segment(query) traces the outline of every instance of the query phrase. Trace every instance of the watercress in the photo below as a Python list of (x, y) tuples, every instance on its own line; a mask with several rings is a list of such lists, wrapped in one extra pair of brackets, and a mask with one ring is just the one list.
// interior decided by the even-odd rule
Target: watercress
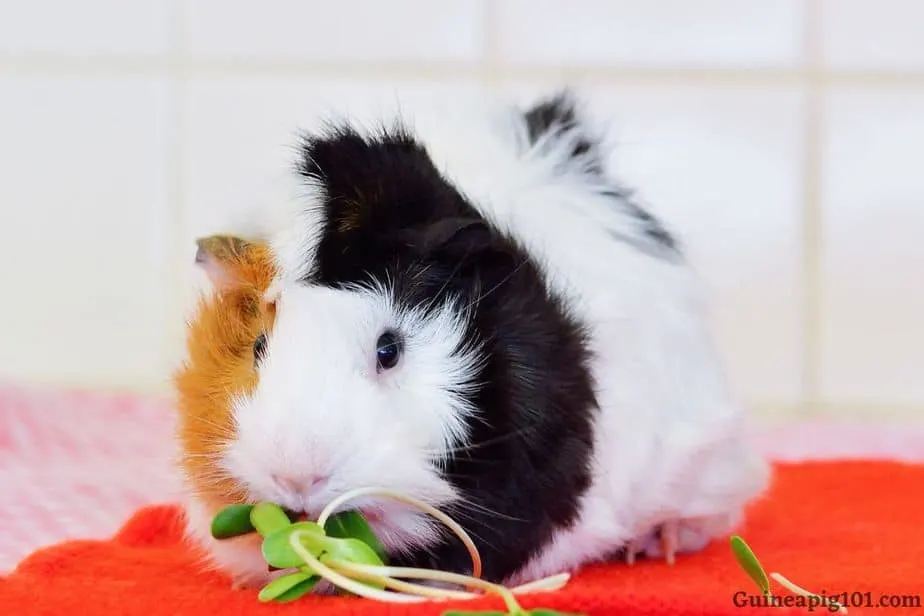
[[(267, 502), (231, 505), (218, 512), (212, 520), (211, 533), (214, 538), (221, 540), (256, 532), (263, 538), (261, 549), (268, 566), (288, 571), (263, 587), (258, 596), (260, 601), (289, 602), (307, 594), (323, 579), (347, 593), (387, 602), (415, 602), (430, 599), (467, 599), (481, 597), (487, 592), (503, 599), (507, 611), (487, 611), (473, 612), (449, 610), (442, 616), (578, 616), (545, 609), (524, 610), (514, 595), (562, 588), (570, 577), (566, 572), (512, 588), (480, 580), (481, 562), (477, 549), (468, 534), (453, 520), (429, 505), (406, 495), (380, 488), (361, 488), (347, 493), (330, 503), (315, 521), (295, 521), (278, 505)], [(418, 507), (446, 524), (461, 540), (471, 554), (473, 576), (468, 576), (435, 570), (387, 566), (386, 550), (361, 514), (352, 510), (333, 513), (348, 500), (368, 493), (384, 496)], [(406, 581), (414, 579), (445, 582), (461, 586), (464, 590), (431, 587)]]

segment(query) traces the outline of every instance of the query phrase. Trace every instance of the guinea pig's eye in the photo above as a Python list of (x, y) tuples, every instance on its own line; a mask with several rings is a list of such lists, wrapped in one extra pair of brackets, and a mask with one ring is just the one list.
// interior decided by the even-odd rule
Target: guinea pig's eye
[(376, 344), (377, 368), (379, 371), (386, 370), (393, 368), (399, 361), (402, 349), (401, 341), (397, 334), (393, 332), (387, 331), (380, 336)]
[(253, 351), (255, 362), (260, 361), (264, 357), (266, 350), (266, 345), (267, 343), (265, 334), (261, 333), (256, 339), (253, 346)]

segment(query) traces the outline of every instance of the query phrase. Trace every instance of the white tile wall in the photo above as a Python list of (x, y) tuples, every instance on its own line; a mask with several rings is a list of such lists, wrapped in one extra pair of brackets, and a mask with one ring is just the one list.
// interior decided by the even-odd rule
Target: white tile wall
[(822, 0), (823, 18), (820, 23), (823, 60), (830, 68), (896, 71), (910, 71), (924, 69), (924, 45), (921, 40), (924, 27), (924, 4), (918, 0)]
[(35, 54), (55, 54), (67, 58), (116, 54), (134, 54), (146, 56), (164, 55), (170, 47), (171, 3), (160, 0), (134, 0), (128, 3), (121, 0), (82, 0), (78, 2), (63, 0), (30, 0), (26, 2), (3, 0), (0, 4), (0, 56), (28, 58)]
[(517, 98), (568, 82), (584, 85), (594, 112), (612, 123), (613, 167), (681, 234), (714, 294), (717, 333), (736, 391), (759, 408), (924, 414), (924, 296), (920, 290), (924, 261), (924, 173), (924, 39), (918, 32), (924, 10), (916, 0), (419, 0), (322, 2), (313, 0), (186, 0), (121, 2), (40, 0), (0, 5), (0, 378), (56, 384), (162, 389), (182, 333), (181, 311), (191, 298), (193, 237), (220, 229), (236, 207), (250, 204), (284, 166), (294, 132), (324, 110), (374, 110), (389, 98), (465, 100), (489, 89)]
[(823, 386), (825, 396), (833, 401), (868, 400), (910, 404), (924, 400), (924, 171), (924, 92), (881, 92), (841, 87), (829, 93), (824, 160), (823, 208), (825, 234), (823, 240)]
[(613, 66), (722, 67), (746, 68), (795, 65), (800, 59), (803, 45), (802, 0), (581, 0), (498, 0), (498, 44), (503, 62), (519, 65)]
[(168, 82), (163, 78), (0, 75), (0, 136), (0, 202), (2, 209), (0, 252), (0, 332), (0, 378), (126, 385), (158, 381), (164, 368), (162, 339), (172, 292), (167, 268), (172, 210), (167, 194)]
[(340, 0), (336, 2), (321, 0), (268, 0), (259, 3), (245, 0), (198, 0), (188, 3), (188, 33), (190, 54), (196, 58), (222, 58), (319, 62), (342, 60), (365, 61), (476, 61), (482, 58), (484, 33), (484, 0), (442, 0), (438, 3), (418, 0)]

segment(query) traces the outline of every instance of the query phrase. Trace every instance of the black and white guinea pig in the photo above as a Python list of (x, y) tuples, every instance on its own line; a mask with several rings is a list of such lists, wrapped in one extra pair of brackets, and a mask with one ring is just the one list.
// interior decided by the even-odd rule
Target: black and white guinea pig
[[(263, 584), (270, 575), (255, 541), (214, 542), (208, 534), (211, 515), (229, 502), (267, 500), (314, 517), (335, 497), (357, 487), (380, 486), (414, 496), (448, 513), (472, 535), (483, 558), (483, 578), (517, 584), (614, 557), (667, 557), (697, 550), (736, 527), (747, 504), (765, 490), (770, 468), (745, 442), (743, 411), (730, 395), (712, 339), (704, 290), (674, 235), (607, 174), (605, 144), (570, 93), (551, 95), (526, 108), (499, 106), (484, 113), (385, 117), (375, 126), (342, 119), (301, 137), (291, 178), (294, 189), (273, 217), (276, 227), (262, 237), (238, 238), (231, 247), (265, 244), (272, 269), (260, 269), (264, 286), (234, 276), (228, 250), (198, 255), (216, 284), (213, 300), (231, 312), (190, 338), (190, 357), (179, 373), (190, 534), (205, 547), (214, 563), (243, 584)], [(425, 514), (391, 500), (368, 497), (355, 501), (389, 549), (391, 563), (469, 573), (469, 554), (457, 538)]]

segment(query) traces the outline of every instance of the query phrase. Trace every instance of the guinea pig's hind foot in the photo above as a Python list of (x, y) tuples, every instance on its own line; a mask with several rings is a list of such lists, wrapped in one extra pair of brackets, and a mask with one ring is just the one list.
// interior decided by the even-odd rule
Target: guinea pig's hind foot
[[(666, 561), (670, 566), (676, 563), (676, 555), (681, 548), (680, 543), (680, 539), (681, 521), (674, 519), (664, 523), (659, 529), (660, 546), (656, 546), (655, 550), (659, 547)], [(701, 549), (708, 542), (707, 538), (704, 544), (698, 547), (692, 549)], [(690, 551), (688, 546), (684, 546), (688, 548), (686, 551)]]
[(628, 542), (622, 550), (625, 561), (628, 565), (634, 565), (636, 558), (640, 555), (647, 557), (648, 554), (659, 540), (660, 529), (657, 527), (641, 536), (634, 538)]
[(707, 528), (700, 524), (695, 520), (687, 520), (676, 518), (664, 522), (645, 534), (630, 541), (625, 549), (625, 559), (628, 565), (634, 564), (636, 557), (643, 554), (646, 558), (662, 558), (670, 565), (675, 565), (677, 554), (692, 553), (702, 550), (710, 541), (712, 537)]

